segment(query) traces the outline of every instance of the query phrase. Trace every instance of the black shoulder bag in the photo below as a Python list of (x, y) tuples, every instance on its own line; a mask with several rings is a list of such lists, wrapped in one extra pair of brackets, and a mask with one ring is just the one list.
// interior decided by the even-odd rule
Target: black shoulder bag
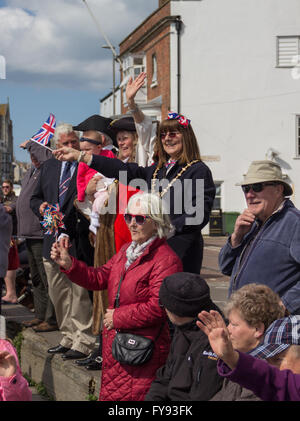
[[(155, 342), (158, 338), (163, 328), (163, 323), (154, 341), (153, 340), (139, 335), (128, 333), (124, 333), (117, 331), (114, 339), (112, 345), (112, 352), (113, 358), (121, 364), (132, 365), (132, 366), (141, 365), (147, 362), (151, 359), (153, 353)], [(114, 305), (114, 308), (120, 307), (119, 306), (120, 289), (123, 278), (123, 275), (120, 280), (118, 289)]]

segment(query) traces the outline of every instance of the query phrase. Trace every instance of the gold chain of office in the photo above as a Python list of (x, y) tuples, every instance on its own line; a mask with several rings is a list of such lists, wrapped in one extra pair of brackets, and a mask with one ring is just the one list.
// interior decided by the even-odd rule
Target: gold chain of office
[[(201, 160), (197, 159), (190, 162), (184, 167), (181, 170), (176, 176), (175, 178), (171, 180), (171, 181), (162, 192), (158, 192), (159, 196), (162, 198), (167, 192), (170, 188), (175, 182), (178, 178), (180, 178), (183, 173), (192, 165), (200, 161)], [(157, 167), (154, 172), (153, 174), (151, 188), (152, 192), (154, 192), (157, 179), (156, 179), (158, 171), (161, 169)]]

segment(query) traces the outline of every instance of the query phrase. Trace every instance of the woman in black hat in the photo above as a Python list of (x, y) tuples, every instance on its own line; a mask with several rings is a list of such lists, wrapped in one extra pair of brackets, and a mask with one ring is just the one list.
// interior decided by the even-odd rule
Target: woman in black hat
[[(64, 148), (53, 151), (56, 158), (62, 160), (81, 160), (87, 163), (90, 167), (99, 171), (107, 177), (122, 178), (122, 182), (130, 183), (136, 187), (140, 185), (141, 189), (150, 189), (158, 194), (164, 201), (175, 229), (174, 235), (167, 240), (169, 244), (182, 260), (184, 271), (200, 273), (203, 254), (203, 239), (201, 233), (202, 228), (207, 224), (215, 195), (215, 187), (210, 169), (201, 159), (198, 144), (189, 119), (175, 113), (169, 113), (167, 118), (160, 123), (157, 140), (158, 162), (146, 167), (142, 167), (135, 163), (124, 163), (119, 160), (112, 160), (104, 157), (84, 154), (72, 149)], [(126, 173), (126, 180), (123, 179)]]
[(136, 149), (138, 141), (138, 137), (136, 131), (134, 120), (132, 117), (125, 117), (115, 120), (110, 123), (110, 128), (115, 134), (116, 139), (118, 146), (118, 152), (117, 157), (124, 162), (135, 162), (136, 154)]

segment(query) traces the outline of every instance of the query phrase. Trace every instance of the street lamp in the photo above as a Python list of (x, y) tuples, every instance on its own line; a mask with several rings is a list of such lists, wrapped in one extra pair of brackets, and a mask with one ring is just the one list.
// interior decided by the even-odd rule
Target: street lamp
[[(113, 101), (113, 116), (114, 116), (116, 111), (115, 108), (115, 57), (113, 52), (112, 51), (113, 67), (113, 85), (112, 89)], [(108, 45), (103, 45), (102, 48), (106, 49), (110, 49), (111, 51), (111, 47)], [(112, 48), (115, 50), (115, 47)]]

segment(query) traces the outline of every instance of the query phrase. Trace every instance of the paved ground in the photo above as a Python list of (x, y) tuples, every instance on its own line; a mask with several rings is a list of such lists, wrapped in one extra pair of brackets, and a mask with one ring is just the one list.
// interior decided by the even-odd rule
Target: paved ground
[(204, 237), (204, 253), (201, 274), (206, 281), (209, 285), (211, 290), (211, 295), (215, 303), (222, 309), (227, 301), (227, 295), (229, 284), (229, 277), (222, 274), (219, 269), (218, 262), (218, 256), (220, 250), (227, 240), (227, 237)]

